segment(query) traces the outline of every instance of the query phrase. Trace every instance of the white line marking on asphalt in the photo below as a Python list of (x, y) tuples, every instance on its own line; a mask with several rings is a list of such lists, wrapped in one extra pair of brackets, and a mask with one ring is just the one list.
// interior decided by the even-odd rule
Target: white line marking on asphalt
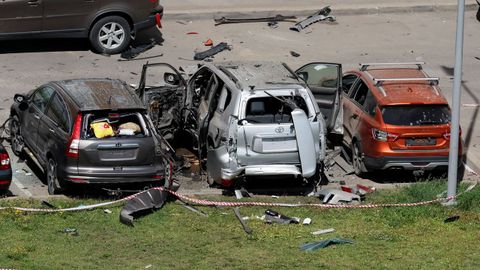
[(27, 190), (23, 184), (14, 177), (12, 177), (12, 183), (16, 185), (14, 186), (18, 186), (16, 187), (21, 190), (27, 197), (31, 197), (33, 196), (31, 192)]

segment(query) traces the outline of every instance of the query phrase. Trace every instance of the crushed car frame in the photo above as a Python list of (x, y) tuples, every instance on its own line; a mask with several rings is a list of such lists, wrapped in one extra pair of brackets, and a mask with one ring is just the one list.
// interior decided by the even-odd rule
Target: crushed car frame
[[(225, 187), (232, 186), (236, 179), (246, 176), (256, 176), (267, 177), (290, 176), (315, 182), (319, 181), (326, 151), (326, 136), (330, 133), (342, 133), (340, 97), (341, 81), (341, 64), (319, 62), (307, 64), (294, 72), (285, 64), (267, 62), (257, 63), (240, 63), (209, 63), (193, 68), (181, 68), (182, 74), (172, 66), (166, 63), (146, 64), (143, 68), (140, 84), (136, 91), (144, 103), (158, 131), (176, 147), (189, 147), (198, 152), (199, 159), (205, 161), (209, 184), (217, 183)], [(162, 73), (158, 69), (168, 70)]]

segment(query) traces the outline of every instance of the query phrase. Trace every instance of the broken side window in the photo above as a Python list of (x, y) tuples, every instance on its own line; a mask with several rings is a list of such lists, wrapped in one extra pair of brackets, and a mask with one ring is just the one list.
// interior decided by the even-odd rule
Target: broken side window
[(220, 95), (218, 104), (217, 109), (218, 112), (223, 113), (224, 111), (228, 106), (230, 104), (231, 98), (232, 95), (230, 90), (224, 86)]
[[(263, 97), (259, 98), (252, 98), (248, 100), (246, 110), (246, 115), (245, 120), (246, 120), (252, 123), (292, 123), (293, 121), (291, 115), (292, 110), (281, 101), (273, 97)], [(292, 98), (294, 101), (300, 109), (304, 110), (307, 115), (309, 115), (308, 108), (304, 99), (298, 95)], [(292, 99), (291, 96), (279, 96), (280, 99)]]
[(367, 85), (361, 80), (356, 84), (354, 91), (351, 95), (351, 97), (361, 106), (363, 106), (367, 97), (367, 94), (369, 90)]
[(88, 113), (84, 117), (84, 139), (100, 139), (114, 137), (145, 137), (147, 134), (141, 114), (137, 112), (108, 112), (103, 111), (99, 112)]
[(346, 94), (348, 94), (352, 86), (358, 77), (357, 75), (344, 75), (342, 79), (342, 91)]
[(377, 102), (371, 91), (368, 91), (364, 106), (364, 111), (371, 116), (375, 116), (376, 112)]

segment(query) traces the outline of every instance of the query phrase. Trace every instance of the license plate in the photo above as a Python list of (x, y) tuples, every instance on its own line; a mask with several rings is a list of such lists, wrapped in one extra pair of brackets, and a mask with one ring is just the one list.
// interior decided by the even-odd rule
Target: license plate
[(436, 145), (437, 142), (436, 139), (432, 138), (415, 138), (411, 139), (407, 139), (406, 141), (406, 145), (409, 146), (432, 146)]

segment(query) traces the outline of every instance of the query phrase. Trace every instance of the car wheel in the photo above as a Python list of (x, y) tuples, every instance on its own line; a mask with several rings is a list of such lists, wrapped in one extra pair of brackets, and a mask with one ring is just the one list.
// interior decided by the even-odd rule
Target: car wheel
[(13, 116), (10, 122), (10, 139), (12, 148), (12, 152), (18, 157), (22, 157), (24, 144), (21, 138), (20, 128), (20, 124), (19, 120), (17, 116)]
[(61, 190), (61, 188), (57, 174), (57, 164), (54, 160), (50, 158), (48, 161), (47, 168), (47, 179), (48, 193), (51, 195), (58, 194)]
[(109, 16), (99, 20), (99, 21), (95, 23), (91, 29), (89, 37), (91, 43), (94, 50), (100, 53), (109, 54), (116, 54), (121, 52), (125, 50), (129, 45), (131, 41), (131, 30), (128, 22), (124, 18), (117, 16)]
[(361, 150), (358, 142), (354, 142), (352, 146), (352, 164), (354, 171), (357, 176), (362, 176), (367, 170), (364, 164), (363, 158), (363, 154)]

